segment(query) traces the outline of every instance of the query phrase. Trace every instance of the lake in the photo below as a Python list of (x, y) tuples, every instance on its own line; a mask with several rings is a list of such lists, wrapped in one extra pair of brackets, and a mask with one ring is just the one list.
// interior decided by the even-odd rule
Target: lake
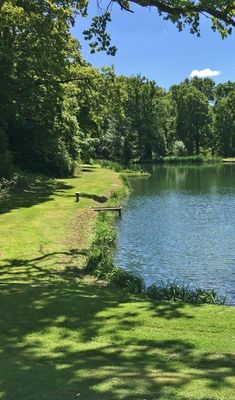
[(222, 164), (190, 165), (149, 165), (144, 168), (153, 174), (148, 178), (135, 178), (131, 179), (132, 191), (124, 206), (122, 219), (118, 223), (117, 247), (114, 256), (114, 262), (117, 266), (142, 275), (147, 286), (153, 283), (173, 282), (188, 284), (195, 288), (213, 288), (221, 295), (226, 295), (226, 304), (235, 305), (235, 164)]

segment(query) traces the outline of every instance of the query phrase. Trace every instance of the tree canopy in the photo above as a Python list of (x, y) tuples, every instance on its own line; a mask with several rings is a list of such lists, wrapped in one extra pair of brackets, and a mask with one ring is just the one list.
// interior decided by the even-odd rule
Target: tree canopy
[[(80, 54), (80, 44), (71, 34), (70, 29), (77, 15), (86, 15), (88, 1), (66, 0), (1, 0), (0, 27), (0, 176), (9, 176), (15, 166), (28, 170), (42, 172), (56, 176), (63, 176), (72, 174), (78, 160), (88, 162), (93, 159), (109, 159), (128, 164), (134, 161), (158, 158), (180, 154), (191, 155), (206, 154), (211, 155), (234, 156), (235, 141), (234, 134), (234, 81), (217, 85), (210, 79), (194, 78), (173, 86), (168, 92), (158, 86), (156, 82), (140, 75), (128, 77), (116, 75), (114, 68), (104, 68), (97, 70), (86, 62)], [(112, 46), (107, 36), (103, 36), (98, 45), (112, 53)], [(186, 5), (186, 1), (167, 1), (168, 6), (173, 4)], [(131, 2), (122, 2), (121, 6), (128, 9)], [(104, 19), (99, 34), (107, 27)], [(137, 2), (145, 6), (148, 2)]]

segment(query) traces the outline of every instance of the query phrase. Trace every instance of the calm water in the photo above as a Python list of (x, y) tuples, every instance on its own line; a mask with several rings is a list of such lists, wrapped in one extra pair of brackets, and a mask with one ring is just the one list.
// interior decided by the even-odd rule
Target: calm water
[(184, 166), (147, 166), (152, 175), (149, 179), (139, 178), (132, 180), (133, 191), (125, 206), (122, 218), (118, 224), (118, 236), (116, 253), (113, 261), (120, 267), (142, 274), (147, 285), (156, 282), (175, 281), (188, 284), (193, 287), (214, 288), (221, 294), (227, 296), (227, 303), (235, 305), (235, 165)]

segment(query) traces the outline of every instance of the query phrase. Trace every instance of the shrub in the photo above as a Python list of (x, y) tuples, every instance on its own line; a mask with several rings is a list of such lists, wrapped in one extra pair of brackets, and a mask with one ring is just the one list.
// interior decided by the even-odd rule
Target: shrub
[(7, 200), (9, 198), (10, 194), (11, 182), (9, 180), (2, 178), (0, 181), (0, 204)]
[(185, 156), (187, 153), (186, 147), (185, 146), (183, 142), (184, 141), (176, 140), (173, 146), (173, 155), (177, 157)]
[(115, 267), (108, 276), (108, 278), (111, 283), (116, 285), (121, 288), (127, 289), (129, 292), (134, 293), (141, 293), (143, 292), (145, 287), (143, 278), (141, 276), (135, 275), (132, 273)]
[(115, 171), (116, 172), (122, 172), (124, 171), (124, 167), (119, 163), (114, 161), (104, 160), (100, 160), (99, 163), (100, 164), (102, 168), (107, 168)]

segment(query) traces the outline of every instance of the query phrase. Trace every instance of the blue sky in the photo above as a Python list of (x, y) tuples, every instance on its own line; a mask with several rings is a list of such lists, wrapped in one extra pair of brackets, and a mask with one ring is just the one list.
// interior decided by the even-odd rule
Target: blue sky
[[(104, 53), (89, 54), (89, 47), (87, 42), (82, 39), (82, 31), (88, 27), (90, 22), (89, 18), (85, 19), (78, 18), (75, 26), (72, 30), (72, 34), (78, 38), (82, 46), (82, 53), (85, 59), (97, 67), (114, 65), (117, 73), (127, 75), (134, 75), (140, 73), (150, 79), (154, 79), (158, 85), (167, 88), (174, 83), (178, 83), (188, 77), (193, 70), (203, 70), (208, 68), (214, 71), (220, 71), (220, 74), (214, 78), (217, 83), (229, 80), (235, 81), (235, 31), (230, 38), (222, 40), (219, 34), (212, 31), (208, 20), (202, 18), (201, 32), (203, 36), (199, 38), (194, 35), (190, 34), (188, 28), (182, 32), (178, 32), (175, 26), (170, 21), (164, 21), (153, 8), (151, 10), (137, 6), (133, 6), (134, 14), (123, 11), (115, 4), (112, 13), (112, 21), (108, 29), (111, 34), (113, 43), (118, 47), (118, 51), (115, 57), (108, 56)], [(89, 15), (93, 15), (97, 12), (96, 1), (93, 0), (89, 11)]]

